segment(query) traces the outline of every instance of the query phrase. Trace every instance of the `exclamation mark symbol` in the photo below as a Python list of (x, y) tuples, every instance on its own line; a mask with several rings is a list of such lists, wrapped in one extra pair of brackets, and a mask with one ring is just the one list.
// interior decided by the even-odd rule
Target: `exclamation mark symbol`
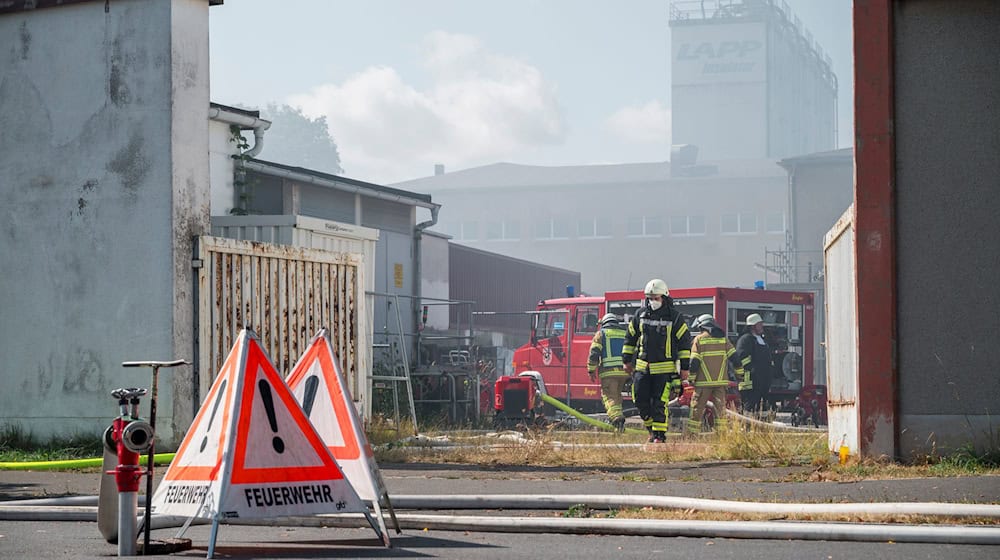
[(316, 375), (312, 375), (306, 379), (303, 401), (303, 409), (307, 417), (310, 417), (312, 408), (316, 397), (318, 385), (318, 378)]
[(220, 385), (217, 398), (214, 404), (206, 430), (206, 433), (200, 446), (200, 452), (203, 452), (206, 448), (208, 441), (208, 435), (222, 399), (225, 391), (228, 379), (224, 379)]
[[(265, 380), (261, 379), (258, 383), (258, 387), (268, 420), (273, 433), (277, 433), (277, 424), (271, 390), (270, 386)], [(280, 437), (276, 436), (272, 438), (272, 445), (275, 451), (280, 454), (284, 452), (284, 445), (283, 441)]]

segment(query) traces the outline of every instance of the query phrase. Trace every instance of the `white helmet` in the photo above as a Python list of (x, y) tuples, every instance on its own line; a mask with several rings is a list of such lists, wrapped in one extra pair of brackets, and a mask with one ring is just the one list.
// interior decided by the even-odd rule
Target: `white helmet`
[(606, 313), (601, 319), (599, 324), (603, 326), (610, 323), (617, 323), (619, 320), (615, 314), (611, 313)]
[(697, 330), (710, 329), (717, 326), (715, 320), (713, 316), (709, 314), (702, 314), (696, 319), (692, 325), (693, 330)]
[(756, 313), (753, 313), (747, 317), (746, 322), (748, 326), (753, 326), (763, 321), (762, 316)]
[(651, 279), (646, 285), (643, 293), (647, 296), (653, 295), (669, 296), (669, 290), (666, 283), (660, 279)]

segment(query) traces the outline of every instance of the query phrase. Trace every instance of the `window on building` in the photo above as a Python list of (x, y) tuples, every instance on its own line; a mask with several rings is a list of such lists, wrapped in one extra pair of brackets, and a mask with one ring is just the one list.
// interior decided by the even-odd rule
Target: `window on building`
[(784, 213), (775, 213), (773, 214), (769, 214), (766, 219), (766, 229), (767, 233), (784, 234), (785, 232)]
[(670, 218), (670, 231), (671, 235), (679, 236), (700, 235), (705, 235), (705, 220), (704, 216), (674, 216)]
[(562, 218), (553, 220), (553, 239), (569, 239), (571, 235), (571, 230), (572, 228), (570, 219)]
[(612, 237), (612, 233), (611, 220), (608, 218), (599, 217), (595, 218), (583, 218), (578, 221), (578, 238), (608, 238)]
[(633, 217), (629, 219), (626, 230), (627, 237), (657, 237), (662, 236), (662, 225), (660, 217), (648, 216), (642, 216), (640, 217)]
[(515, 220), (507, 220), (503, 221), (488, 221), (486, 227), (486, 239), (491, 241), (502, 240), (518, 240), (520, 236), (520, 223)]
[(561, 218), (554, 219), (544, 219), (535, 223), (535, 239), (569, 239), (571, 232), (571, 223), (569, 219)]
[(752, 213), (741, 213), (739, 214), (724, 214), (721, 218), (721, 232), (724, 234), (736, 234), (757, 233), (757, 222), (756, 215)]

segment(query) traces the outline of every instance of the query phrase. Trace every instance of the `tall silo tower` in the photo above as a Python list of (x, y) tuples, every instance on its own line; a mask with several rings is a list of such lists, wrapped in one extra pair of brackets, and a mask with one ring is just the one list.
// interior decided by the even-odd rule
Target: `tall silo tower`
[(837, 80), (831, 69), (831, 61), (784, 0), (673, 0), (670, 6), (670, 22), (672, 42), (672, 143), (697, 145), (700, 159), (780, 158), (835, 149), (836, 145)]

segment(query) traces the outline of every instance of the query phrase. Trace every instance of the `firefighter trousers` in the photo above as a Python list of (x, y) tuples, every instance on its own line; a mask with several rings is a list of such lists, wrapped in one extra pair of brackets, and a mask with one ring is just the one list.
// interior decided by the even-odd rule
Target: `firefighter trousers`
[(687, 428), (689, 432), (696, 433), (700, 432), (703, 426), (703, 417), (709, 402), (713, 403), (714, 411), (714, 421), (716, 429), (721, 429), (726, 423), (725, 413), (727, 386), (696, 386), (691, 402), (691, 412)]
[(633, 375), (632, 396), (637, 409), (647, 429), (653, 432), (665, 432), (667, 428), (665, 409), (665, 404), (661, 397), (669, 380), (669, 374), (652, 374), (647, 371), (635, 371)]
[(622, 391), (628, 379), (627, 375), (613, 375), (600, 378), (602, 395), (602, 401), (606, 410), (610, 422), (623, 418), (622, 399)]

